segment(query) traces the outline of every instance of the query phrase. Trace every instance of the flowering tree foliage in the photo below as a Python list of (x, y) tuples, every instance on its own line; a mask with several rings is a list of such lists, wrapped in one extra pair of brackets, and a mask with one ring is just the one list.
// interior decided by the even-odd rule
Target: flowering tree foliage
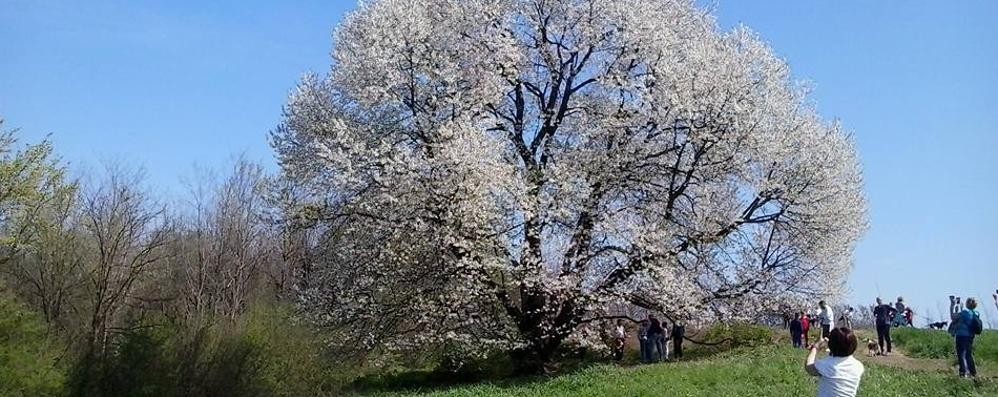
[(807, 296), (834, 296), (851, 267), (852, 248), (866, 226), (861, 172), (852, 141), (839, 125), (822, 120), (808, 100), (806, 87), (793, 81), (787, 64), (745, 27), (720, 33), (712, 17), (688, 0), (382, 0), (363, 3), (336, 31), (332, 70), (328, 78), (306, 76), (291, 97), (272, 141), (287, 176), (308, 187), (319, 205), (309, 208), (327, 228), (320, 281), (304, 293), (304, 305), (317, 321), (344, 326), (361, 346), (403, 347), (431, 343), (512, 348), (527, 362), (545, 363), (564, 341), (596, 335), (586, 325), (611, 317), (614, 305), (633, 304), (690, 320), (745, 319)]

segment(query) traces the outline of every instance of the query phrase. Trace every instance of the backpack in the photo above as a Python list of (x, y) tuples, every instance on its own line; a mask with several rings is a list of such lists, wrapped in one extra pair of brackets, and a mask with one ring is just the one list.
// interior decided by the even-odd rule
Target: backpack
[(982, 334), (983, 330), (983, 323), (979, 315), (975, 313), (969, 325), (970, 332), (974, 335), (978, 335)]

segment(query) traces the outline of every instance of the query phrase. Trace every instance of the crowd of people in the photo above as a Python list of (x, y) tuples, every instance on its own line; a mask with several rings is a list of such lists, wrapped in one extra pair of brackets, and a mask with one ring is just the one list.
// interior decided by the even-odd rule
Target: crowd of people
[[(835, 328), (835, 318), (833, 309), (823, 300), (818, 303), (819, 311), (814, 315), (804, 312), (797, 312), (794, 317), (790, 322), (789, 327), (791, 334), (791, 340), (794, 347), (800, 348), (809, 346), (811, 328), (815, 327), (818, 334), (818, 339), (827, 338), (830, 334), (831, 330)], [(853, 308), (846, 308), (845, 312), (839, 319), (840, 324), (845, 328), (851, 328), (851, 313)]]
[[(822, 300), (816, 313), (808, 313), (803, 311), (795, 313), (788, 325), (791, 336), (792, 346), (799, 348), (805, 348), (809, 345), (811, 327), (821, 327), (818, 331), (818, 339), (826, 338), (829, 334), (829, 330), (837, 324), (844, 328), (853, 329), (853, 317), (855, 310), (852, 306), (844, 308), (840, 316), (836, 319), (831, 308)], [(894, 304), (885, 304), (879, 296), (876, 300), (876, 305), (872, 306), (872, 314), (878, 337), (878, 355), (889, 355), (892, 350), (892, 342), (890, 332), (892, 327), (913, 327), (914, 311), (905, 304), (903, 297), (898, 297)]]
[[(950, 296), (949, 323), (948, 332), (955, 338), (955, 350), (957, 358), (960, 377), (977, 377), (976, 365), (973, 355), (973, 345), (975, 337), (983, 332), (983, 323), (977, 310), (978, 303), (975, 297), (967, 298), (965, 302), (961, 302), (961, 298), (956, 296)], [(913, 310), (905, 305), (902, 297), (898, 297), (897, 301), (893, 306), (886, 304), (878, 297), (873, 312), (877, 335), (878, 355), (889, 356), (893, 350), (891, 334), (891, 327), (912, 326), (913, 318)], [(998, 307), (998, 289), (993, 297), (997, 309)]]
[[(818, 396), (856, 396), (865, 369), (862, 363), (853, 357), (859, 341), (849, 325), (835, 329), (831, 310), (823, 301), (819, 303), (820, 310), (815, 317), (799, 311), (789, 325), (793, 346), (798, 348), (807, 345), (808, 353), (805, 363), (805, 370), (808, 374), (819, 378)], [(960, 377), (975, 378), (978, 373), (973, 354), (974, 338), (983, 332), (983, 324), (977, 310), (978, 304), (976, 298), (967, 298), (965, 302), (955, 296), (950, 296), (950, 334), (955, 338), (955, 347)], [(877, 354), (887, 356), (892, 353), (891, 327), (912, 326), (914, 313), (900, 296), (893, 305), (886, 304), (878, 297), (872, 313), (878, 337), (876, 345), (871, 344), (870, 350), (878, 349)], [(815, 344), (808, 345), (808, 330), (816, 320), (820, 326), (822, 335)], [(816, 361), (818, 350), (826, 344), (829, 357)], [(845, 324), (849, 324), (851, 308), (847, 308), (840, 320)], [(992, 297), (998, 310), (998, 289)]]
[[(646, 318), (640, 321), (638, 329), (638, 338), (641, 362), (650, 363), (667, 361), (673, 358), (678, 359), (683, 356), (683, 340), (685, 336), (685, 326), (680, 323), (674, 323), (670, 333), (666, 323), (650, 313)], [(623, 359), (627, 337), (627, 331), (623, 320), (618, 320), (614, 330), (614, 359), (619, 361)], [(670, 340), (672, 345), (672, 357), (670, 353)]]
[[(803, 367), (809, 375), (819, 377), (818, 396), (856, 396), (865, 366), (853, 356), (858, 346), (858, 340), (852, 328), (853, 307), (846, 307), (838, 319), (840, 327), (836, 327), (836, 320), (833, 309), (823, 300), (818, 303), (819, 310), (814, 314), (798, 311), (788, 325), (793, 346), (809, 350)], [(976, 377), (978, 373), (973, 355), (974, 338), (983, 332), (983, 324), (977, 311), (978, 303), (975, 298), (967, 298), (964, 303), (957, 296), (950, 296), (950, 321), (949, 332), (954, 337), (960, 377)], [(641, 362), (648, 363), (670, 360), (669, 340), (673, 341), (673, 353), (675, 358), (682, 357), (682, 345), (685, 334), (685, 327), (677, 322), (668, 333), (667, 324), (650, 314), (639, 324), (638, 335)], [(889, 356), (892, 352), (891, 327), (913, 326), (914, 311), (904, 303), (903, 297), (898, 297), (894, 304), (885, 304), (879, 296), (871, 311), (878, 336), (877, 345), (870, 344), (871, 353), (875, 348), (877, 355)], [(623, 320), (618, 320), (614, 329), (615, 337), (614, 355), (617, 360), (622, 360), (628, 334)], [(809, 335), (812, 327), (821, 335), (811, 344)], [(817, 353), (824, 348), (829, 356), (818, 361)], [(998, 310), (998, 289), (993, 296), (995, 305)]]

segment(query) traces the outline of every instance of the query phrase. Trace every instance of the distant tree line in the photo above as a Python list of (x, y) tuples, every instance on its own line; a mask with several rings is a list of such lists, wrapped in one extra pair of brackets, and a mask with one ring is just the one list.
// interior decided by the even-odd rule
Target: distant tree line
[[(37, 313), (46, 338), (58, 343), (53, 363), (69, 374), (63, 390), (78, 395), (134, 395), (138, 389), (159, 385), (155, 395), (238, 395), (252, 380), (239, 378), (260, 375), (251, 371), (257, 352), (238, 345), (248, 332), (247, 315), (257, 307), (271, 308), (281, 314), (273, 332), (294, 333), (291, 321), (297, 288), (306, 287), (316, 240), (315, 228), (304, 228), (296, 214), (300, 191), (278, 179), (266, 176), (260, 166), (239, 158), (221, 179), (206, 170), (194, 180), (181, 202), (167, 203), (149, 192), (139, 171), (120, 164), (106, 165), (100, 173), (72, 178), (55, 155), (51, 143), (19, 145), (14, 130), (0, 135), (0, 204), (2, 297)], [(147, 378), (128, 378), (138, 372)]]

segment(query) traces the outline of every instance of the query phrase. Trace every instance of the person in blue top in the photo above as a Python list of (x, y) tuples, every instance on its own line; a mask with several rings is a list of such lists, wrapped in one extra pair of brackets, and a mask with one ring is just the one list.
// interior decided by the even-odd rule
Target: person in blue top
[(957, 301), (951, 298), (950, 312), (953, 325), (952, 332), (956, 341), (956, 349), (959, 366), (959, 373), (961, 377), (977, 377), (977, 371), (973, 355), (973, 341), (976, 333), (972, 326), (979, 317), (979, 313), (975, 310), (977, 307), (977, 302), (975, 298), (969, 298), (965, 300), (966, 308), (961, 311)]

